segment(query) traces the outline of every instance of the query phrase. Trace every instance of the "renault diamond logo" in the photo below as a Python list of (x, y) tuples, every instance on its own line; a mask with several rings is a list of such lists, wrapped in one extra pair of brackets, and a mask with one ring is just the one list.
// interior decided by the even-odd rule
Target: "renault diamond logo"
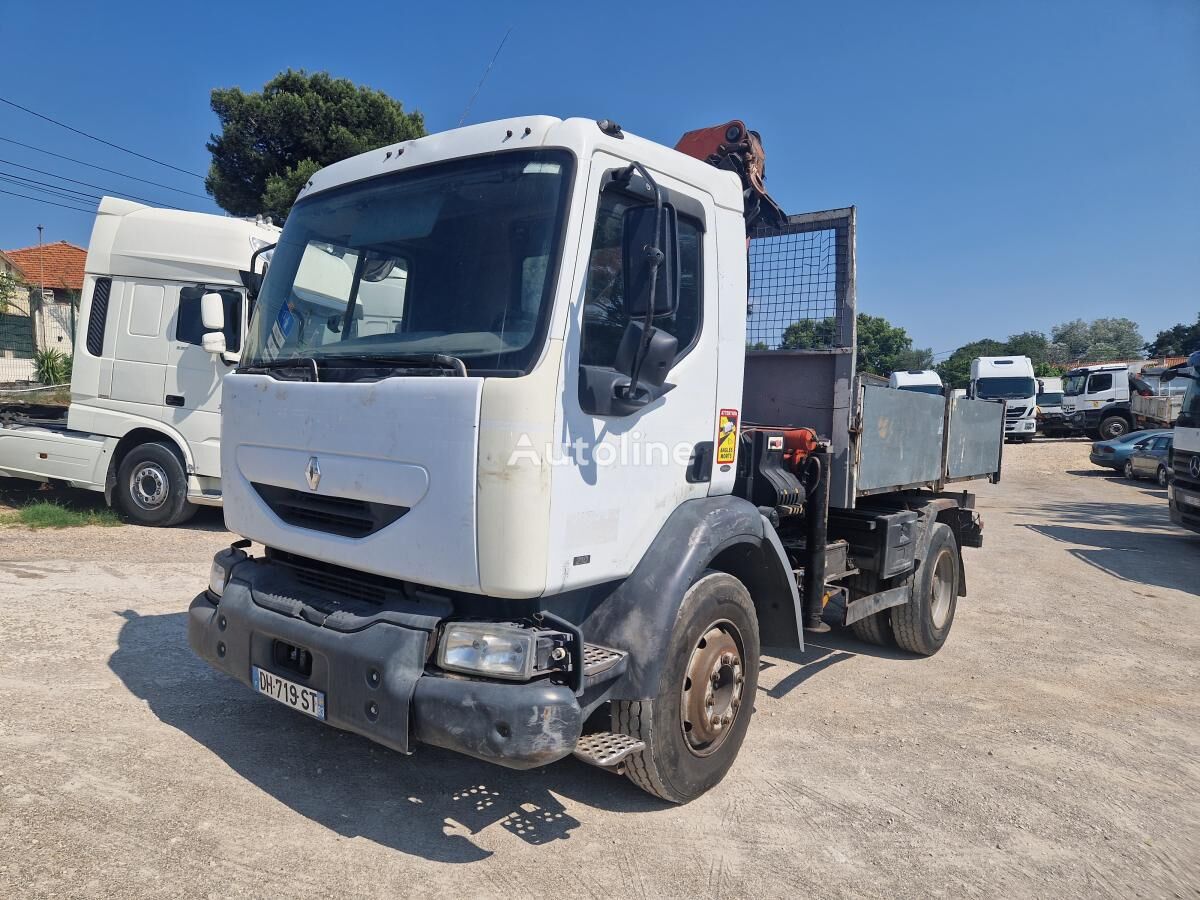
[(1200, 478), (1200, 453), (1191, 457), (1189, 465), (1189, 472), (1193, 478)]
[(321, 471), (317, 457), (314, 456), (309, 458), (305, 471), (306, 480), (311, 490), (317, 490), (321, 477)]

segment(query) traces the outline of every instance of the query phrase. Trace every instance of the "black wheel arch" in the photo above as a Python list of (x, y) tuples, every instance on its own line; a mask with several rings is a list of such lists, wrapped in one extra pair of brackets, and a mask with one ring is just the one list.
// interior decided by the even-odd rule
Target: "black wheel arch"
[(693, 583), (707, 571), (718, 570), (739, 579), (748, 589), (756, 609), (762, 643), (802, 647), (800, 599), (788, 560), (777, 535), (755, 506), (740, 498), (725, 496), (690, 500), (680, 505), (669, 517), (631, 575), (603, 597), (594, 599), (580, 627), (586, 641), (628, 651), (629, 666), (610, 696), (628, 700), (652, 700), (656, 695), (663, 666), (665, 638), (672, 632), (684, 596)]

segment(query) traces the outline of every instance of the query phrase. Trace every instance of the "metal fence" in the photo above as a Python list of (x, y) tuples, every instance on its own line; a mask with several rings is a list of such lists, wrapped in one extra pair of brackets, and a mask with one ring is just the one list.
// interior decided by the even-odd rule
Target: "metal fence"
[(749, 251), (750, 272), (747, 346), (756, 350), (799, 349), (826, 349), (854, 346), (853, 224), (854, 210), (850, 208), (791, 216), (783, 227), (760, 229), (751, 235)]
[(73, 353), (73, 341), (77, 311), (73, 302), (60, 302), (49, 300), (40, 302), (25, 291), (20, 291), (0, 312), (0, 385), (27, 385), (36, 382), (34, 358), (40, 349), (56, 349), (70, 357)]

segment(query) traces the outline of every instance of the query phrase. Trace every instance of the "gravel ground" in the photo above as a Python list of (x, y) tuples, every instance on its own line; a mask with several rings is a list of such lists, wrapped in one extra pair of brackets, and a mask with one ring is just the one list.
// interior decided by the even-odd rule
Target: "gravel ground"
[(571, 760), (520, 774), (423, 747), (410, 759), (320, 725), (259, 697), (193, 659), (185, 641), (185, 606), (205, 580), (210, 554), (229, 540), (211, 511), (181, 529), (84, 528), (54, 533), (0, 528), (0, 606), (6, 621), (0, 667), (0, 896), (461, 896), (1196, 897), (1200, 889), (1200, 539), (1168, 524), (1163, 491), (1105, 475), (1088, 464), (1086, 441), (1040, 442), (1007, 448), (1003, 483), (978, 487), (987, 547), (967, 553), (968, 598), (960, 604), (951, 642), (934, 658), (916, 659), (830, 634), (802, 653), (766, 651), (755, 719), (738, 763), (719, 788), (685, 808), (665, 806), (620, 779)]

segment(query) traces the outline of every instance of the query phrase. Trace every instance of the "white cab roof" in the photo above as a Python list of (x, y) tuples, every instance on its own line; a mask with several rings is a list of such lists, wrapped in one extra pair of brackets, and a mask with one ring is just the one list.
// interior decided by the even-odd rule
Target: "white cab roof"
[(639, 161), (652, 170), (664, 173), (709, 193), (717, 205), (741, 212), (743, 207), (742, 188), (738, 177), (667, 147), (626, 132), (617, 137), (602, 132), (594, 120), (578, 118), (564, 120), (547, 116), (527, 116), (463, 127), (376, 149), (333, 164), (317, 172), (300, 193), (298, 199), (345, 184), (449, 159), (469, 157), (524, 148), (565, 148), (585, 163), (595, 150), (604, 150), (622, 159)]
[(247, 270), (254, 250), (277, 241), (281, 230), (277, 227), (220, 215), (157, 208), (117, 198), (103, 197), (100, 202), (85, 265), (86, 273), (97, 276), (118, 276), (194, 282), (240, 284), (239, 272)]

